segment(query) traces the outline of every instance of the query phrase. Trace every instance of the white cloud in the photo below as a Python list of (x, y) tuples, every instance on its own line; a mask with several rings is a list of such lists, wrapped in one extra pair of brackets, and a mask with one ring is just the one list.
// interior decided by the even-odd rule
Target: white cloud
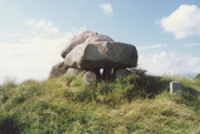
[(163, 44), (156, 44), (152, 46), (141, 47), (137, 47), (138, 50), (147, 49), (157, 48), (162, 47), (167, 47), (167, 45)]
[(162, 18), (158, 23), (163, 27), (164, 31), (169, 32), (174, 34), (175, 38), (183, 38), (189, 36), (195, 35), (200, 36), (200, 8), (199, 8), (195, 5), (181, 5), (178, 9), (173, 12), (170, 16)]
[[(64, 60), (60, 55), (61, 52), (64, 47), (66, 42), (75, 35), (85, 30), (86, 28), (85, 26), (79, 29), (76, 29), (76, 31), (68, 32), (61, 34), (58, 36), (53, 36), (49, 35), (43, 36), (39, 36), (42, 34), (46, 34), (47, 31), (43, 30), (36, 33), (38, 34), (23, 34), (28, 36), (26, 36), (20, 37), (18, 43), (9, 44), (7, 43), (0, 43), (0, 48), (1, 52), (0, 59), (1, 63), (2, 63), (0, 67), (0, 84), (2, 83), (2, 79), (6, 76), (16, 77), (19, 82), (31, 78), (38, 80), (42, 80), (47, 79), (49, 73), (53, 65), (54, 65)], [(35, 22), (34, 18), (29, 23), (28, 25), (33, 24), (33, 30), (34, 30), (41, 27), (41, 28), (46, 27), (42, 21)], [(50, 22), (45, 21), (49, 28), (51, 29), (50, 23), (52, 25), (54, 25)], [(60, 31), (56, 31), (57, 34)], [(38, 23), (41, 22), (43, 23)]]
[(12, 37), (23, 36), (25, 35), (23, 34), (11, 34), (10, 36)]
[(200, 43), (192, 43), (188, 44), (184, 44), (180, 46), (186, 47), (199, 46), (200, 46)]
[(109, 15), (113, 14), (113, 12), (112, 5), (110, 4), (104, 3), (100, 5), (99, 4), (99, 8), (100, 8), (107, 14), (111, 14)]
[(43, 19), (44, 20), (36, 21), (33, 17), (32, 19), (28, 19), (26, 20), (26, 24), (33, 27), (37, 29), (41, 29), (46, 33), (44, 34), (51, 35), (59, 35), (60, 34), (59, 29), (60, 28), (54, 27), (53, 28), (53, 23), (51, 22), (49, 22)]
[(179, 74), (190, 73), (199, 73), (200, 71), (200, 57), (196, 57), (191, 55), (187, 55), (179, 56), (177, 53), (173, 52), (168, 52), (170, 53), (164, 52), (162, 52), (158, 54), (148, 55), (147, 56), (141, 55), (139, 57), (139, 63), (138, 61), (139, 67), (146, 69), (150, 74), (159, 75), (161, 75), (165, 73)]

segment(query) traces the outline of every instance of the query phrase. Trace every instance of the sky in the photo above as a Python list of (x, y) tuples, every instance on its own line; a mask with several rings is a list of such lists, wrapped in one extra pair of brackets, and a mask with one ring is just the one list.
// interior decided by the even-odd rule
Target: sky
[(173, 74), (190, 74), (195, 75), (200, 73), (200, 0), (111, 0), (26, 0), (0, 0), (0, 84), (6, 79), (14, 79), (19, 82), (29, 79), (42, 80), (46, 80), (51, 69), (54, 65), (65, 60), (59, 55), (65, 46), (66, 42), (75, 35), (87, 30), (107, 35), (115, 41), (122, 42), (134, 45), (137, 49), (139, 57), (138, 62), (139, 67), (148, 71), (148, 74), (154, 75)]

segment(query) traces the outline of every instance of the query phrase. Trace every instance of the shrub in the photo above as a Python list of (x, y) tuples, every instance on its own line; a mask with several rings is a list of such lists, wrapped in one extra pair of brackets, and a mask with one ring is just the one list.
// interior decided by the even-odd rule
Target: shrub
[(17, 83), (16, 85), (14, 81), (6, 81), (2, 87), (0, 89), (0, 101), (3, 103), (5, 103), (9, 98), (10, 97), (12, 96), (14, 92), (14, 88), (17, 87)]
[(200, 73), (196, 75), (194, 79), (195, 80), (199, 80), (200, 82)]

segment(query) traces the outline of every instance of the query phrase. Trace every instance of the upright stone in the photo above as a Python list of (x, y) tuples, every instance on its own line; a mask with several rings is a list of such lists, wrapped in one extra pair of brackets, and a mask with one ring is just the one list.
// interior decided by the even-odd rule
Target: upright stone
[(104, 78), (111, 79), (112, 79), (112, 73), (113, 69), (111, 68), (104, 68), (103, 71), (103, 78), (106, 79)]
[(100, 68), (96, 68), (94, 69), (93, 69), (97, 77), (97, 79), (101, 78), (100, 72)]
[(64, 63), (65, 62), (61, 62), (53, 66), (49, 74), (48, 79), (50, 79), (58, 77), (62, 75), (63, 74), (65, 74), (68, 69), (69, 68), (65, 66)]
[(77, 75), (83, 71), (83, 70), (76, 69), (72, 68), (69, 68), (66, 73), (68, 75), (69, 74), (73, 75)]
[(92, 70), (88, 70), (90, 71), (85, 72), (83, 76), (83, 80), (86, 84), (87, 85), (92, 86), (93, 85), (97, 85), (97, 77), (94, 71)]
[(178, 95), (182, 95), (181, 84), (180, 82), (174, 81), (172, 82), (170, 82), (170, 93), (173, 94), (174, 93)]

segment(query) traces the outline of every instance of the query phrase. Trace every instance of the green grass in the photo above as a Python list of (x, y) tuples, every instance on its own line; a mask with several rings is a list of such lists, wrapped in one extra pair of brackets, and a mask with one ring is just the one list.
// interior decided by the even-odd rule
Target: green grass
[[(80, 134), (84, 133), (99, 134), (106, 133), (126, 134), (133, 133), (139, 134), (150, 133), (154, 134), (159, 133), (173, 133), (187, 134), (189, 133), (200, 134), (200, 82), (196, 79), (192, 80), (189, 76), (181, 76), (177, 75), (171, 76), (163, 75), (162, 77), (154, 76), (145, 77), (145, 76), (138, 74), (133, 74), (124, 79), (120, 78), (114, 81), (100, 80), (97, 87), (89, 87), (83, 83), (80, 76), (64, 76), (54, 79), (40, 82), (33, 80), (27, 80), (20, 84), (16, 84), (12, 81), (6, 81), (4, 85), (0, 89), (0, 134), (7, 134), (11, 133), (28, 134), (32, 133), (45, 134), (60, 134), (65, 133)], [(169, 95), (169, 83), (172, 81), (178, 81), (182, 83), (183, 96)]]

